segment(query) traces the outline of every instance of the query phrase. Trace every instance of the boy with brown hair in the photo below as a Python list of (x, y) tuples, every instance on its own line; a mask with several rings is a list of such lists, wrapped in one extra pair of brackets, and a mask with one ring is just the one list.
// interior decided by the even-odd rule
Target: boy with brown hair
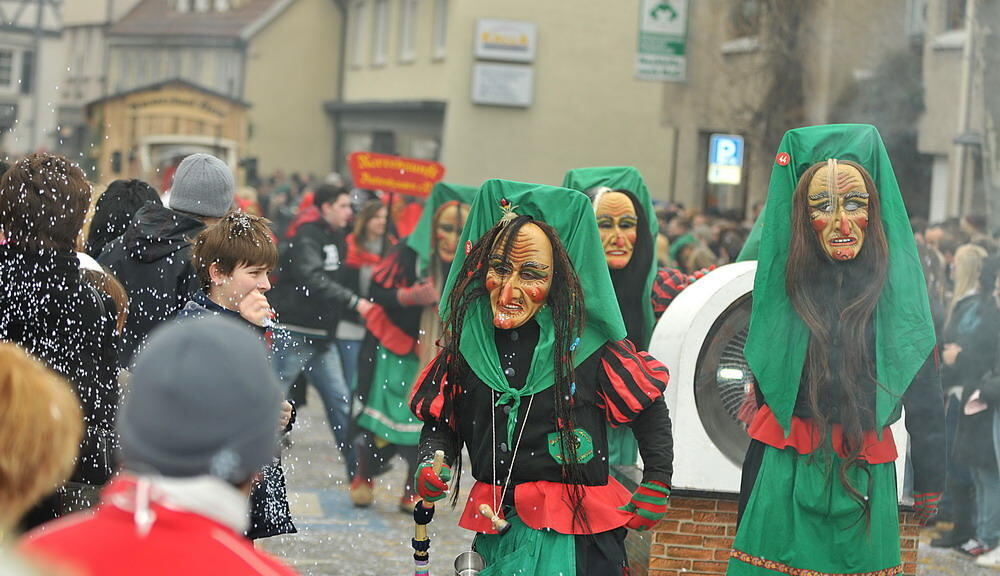
[[(250, 324), (262, 336), (270, 342), (273, 313), (265, 294), (271, 287), (268, 276), (277, 265), (277, 250), (266, 219), (241, 212), (233, 212), (201, 231), (194, 240), (192, 260), (201, 288), (178, 314), (178, 318), (214, 315), (234, 318)], [(292, 520), (287, 500), (284, 472), (281, 467), (280, 454), (276, 454), (271, 464), (264, 467), (251, 492), (251, 521), (247, 536), (256, 539), (297, 532)], [(294, 412), (291, 403), (283, 400), (280, 425), (283, 430), (290, 430)]]

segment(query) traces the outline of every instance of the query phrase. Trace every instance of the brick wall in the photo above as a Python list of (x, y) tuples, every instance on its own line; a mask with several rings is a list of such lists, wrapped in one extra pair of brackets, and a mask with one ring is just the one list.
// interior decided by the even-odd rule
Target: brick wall
[[(675, 494), (670, 498), (670, 509), (667, 515), (653, 530), (649, 542), (648, 570), (644, 572), (650, 576), (689, 576), (725, 574), (729, 555), (736, 529), (737, 502), (734, 495), (726, 494), (714, 495), (702, 493), (690, 496)], [(903, 511), (901, 515), (901, 544), (905, 575), (916, 575), (918, 527), (911, 512)], [(640, 570), (633, 569), (633, 573), (644, 573)]]

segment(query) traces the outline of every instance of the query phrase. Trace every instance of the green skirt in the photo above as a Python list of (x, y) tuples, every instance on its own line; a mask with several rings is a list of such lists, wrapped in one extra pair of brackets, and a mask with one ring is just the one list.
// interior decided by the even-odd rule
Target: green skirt
[(375, 364), (368, 398), (357, 419), (358, 425), (393, 444), (403, 446), (414, 446), (418, 444), (422, 423), (414, 416), (409, 407), (409, 396), (419, 369), (419, 361), (415, 354), (400, 356), (392, 353), (378, 345), (374, 355)]
[(736, 535), (727, 574), (731, 576), (785, 574), (800, 574), (812, 576), (843, 575), (888, 576), (902, 573), (900, 549), (895, 467), (893, 462), (849, 468), (848, 475), (851, 485), (869, 497), (870, 516), (865, 518), (862, 505), (853, 500), (841, 484), (837, 468), (842, 460), (824, 451), (809, 455), (800, 455), (791, 448), (782, 450), (767, 446), (765, 450), (760, 469)]
[(518, 516), (509, 519), (511, 526), (509, 532), (502, 536), (491, 534), (477, 534), (472, 548), (484, 557), (486, 568), (480, 572), (480, 576), (576, 576), (575, 536), (563, 534), (550, 530), (535, 530), (524, 524)]

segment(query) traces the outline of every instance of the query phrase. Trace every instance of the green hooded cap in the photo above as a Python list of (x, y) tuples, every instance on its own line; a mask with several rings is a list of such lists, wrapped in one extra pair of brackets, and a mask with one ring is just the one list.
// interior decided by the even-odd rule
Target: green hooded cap
[(791, 235), (792, 195), (802, 174), (812, 165), (830, 159), (853, 161), (864, 167), (871, 177), (877, 190), (888, 248), (888, 270), (882, 292), (874, 311), (876, 378), (881, 385), (876, 392), (875, 419), (880, 428), (897, 418), (901, 397), (933, 349), (935, 336), (923, 274), (909, 221), (887, 152), (877, 130), (873, 126), (846, 124), (808, 127), (788, 131), (782, 139), (772, 171), (765, 211), (756, 225), (760, 227), (756, 245), (747, 249), (759, 255), (753, 293), (753, 306), (745, 355), (767, 403), (784, 429), (788, 431), (803, 371), (810, 334), (807, 327), (795, 310), (785, 289), (786, 271)]
[[(644, 294), (651, 295), (657, 271), (656, 252), (656, 239), (658, 232), (658, 224), (648, 189), (640, 172), (635, 167), (600, 167), (580, 168), (567, 171), (563, 180), (563, 187), (584, 192), (599, 185), (614, 189), (623, 189), (633, 193), (639, 203), (639, 209), (644, 211), (649, 233), (650, 257), (648, 271), (644, 277)], [(644, 301), (643, 311), (644, 325), (644, 342), (635, 342), (640, 349), (647, 349), (655, 323), (655, 319), (651, 296)]]
[(427, 270), (430, 262), (431, 242), (434, 215), (442, 204), (453, 201), (457, 201), (466, 204), (471, 204), (477, 192), (476, 188), (468, 186), (452, 184), (441, 181), (436, 183), (424, 205), (420, 220), (405, 242), (418, 254), (418, 268), (422, 271)]
[[(586, 195), (576, 191), (550, 186), (493, 179), (485, 182), (473, 202), (441, 300), (441, 318), (447, 318), (449, 296), (465, 263), (467, 249), (497, 224), (503, 214), (499, 201), (506, 198), (517, 215), (527, 215), (554, 228), (576, 271), (583, 271), (579, 278), (585, 298), (586, 324), (572, 357), (575, 367), (608, 342), (625, 338), (625, 327), (618, 308), (606, 304), (615, 301), (615, 295), (606, 264), (591, 203)], [(461, 332), (460, 351), (471, 368), (482, 381), (501, 394), (500, 402), (514, 402), (507, 428), (509, 440), (512, 436), (521, 398), (543, 391), (554, 385), (553, 350), (555, 339), (551, 308), (545, 305), (534, 317), (540, 327), (540, 334), (525, 386), (519, 390), (511, 388), (503, 373), (495, 344), (493, 318), (488, 294), (469, 304)]]

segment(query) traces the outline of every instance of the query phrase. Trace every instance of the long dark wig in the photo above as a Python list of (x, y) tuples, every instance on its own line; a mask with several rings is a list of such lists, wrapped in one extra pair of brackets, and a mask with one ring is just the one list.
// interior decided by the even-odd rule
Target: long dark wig
[[(628, 339), (641, 349), (645, 349), (645, 345), (650, 335), (645, 332), (652, 328), (645, 325), (644, 308), (650, 306), (651, 294), (646, 294), (646, 279), (652, 265), (653, 239), (649, 229), (649, 216), (633, 192), (625, 189), (610, 189), (601, 187), (591, 196), (595, 210), (603, 195), (612, 192), (620, 192), (628, 197), (637, 216), (637, 238), (632, 257), (627, 265), (621, 269), (609, 269), (617, 300), (625, 325)], [(588, 194), (596, 190), (590, 189)]]
[(854, 260), (835, 263), (824, 251), (811, 224), (807, 195), (809, 184), (825, 162), (814, 164), (801, 177), (794, 192), (791, 223), (791, 239), (786, 270), (786, 290), (796, 311), (808, 327), (810, 335), (800, 396), (805, 392), (810, 414), (818, 426), (823, 443), (828, 440), (833, 422), (842, 425), (846, 456), (839, 465), (838, 478), (848, 494), (864, 508), (867, 517), (867, 496), (850, 483), (847, 473), (852, 466), (857, 466), (862, 449), (864, 432), (875, 428), (874, 399), (878, 384), (871, 336), (874, 311), (885, 283), (888, 264), (888, 246), (881, 218), (879, 197), (872, 178), (862, 166), (850, 161), (839, 161), (859, 169), (868, 193), (868, 222), (863, 245)]
[[(571, 387), (575, 380), (573, 358), (570, 348), (574, 340), (582, 334), (585, 323), (585, 310), (582, 288), (571, 261), (556, 232), (551, 226), (527, 216), (520, 216), (507, 224), (494, 226), (471, 248), (448, 298), (449, 313), (444, 322), (442, 342), (443, 351), (449, 362), (442, 414), (449, 418), (456, 418), (453, 401), (470, 370), (459, 350), (460, 339), (468, 308), (477, 299), (489, 296), (485, 284), (490, 256), (498, 246), (507, 257), (521, 228), (528, 223), (538, 226), (550, 241), (553, 254), (553, 268), (552, 287), (545, 305), (550, 307), (555, 338), (553, 351), (554, 387), (541, 393), (554, 394), (557, 422), (561, 423), (560, 443), (565, 462), (561, 467), (562, 480), (567, 485), (572, 506), (574, 526), (587, 527), (588, 523), (582, 504), (583, 492), (583, 473), (578, 461), (574, 430), (575, 424)], [(462, 463), (458, 460), (453, 505), (457, 502)], [(458, 423), (452, 422), (453, 429), (459, 431)]]

